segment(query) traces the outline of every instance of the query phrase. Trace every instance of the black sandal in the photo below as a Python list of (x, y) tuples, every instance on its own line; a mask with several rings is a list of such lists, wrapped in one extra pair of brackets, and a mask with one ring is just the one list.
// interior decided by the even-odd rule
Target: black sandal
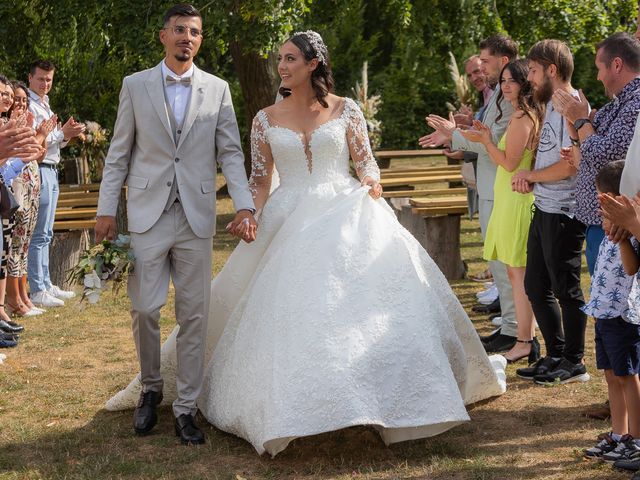
[(510, 359), (505, 356), (507, 363), (515, 363), (524, 358), (528, 356), (528, 364), (531, 365), (538, 361), (540, 357), (540, 344), (535, 336), (532, 340), (524, 340), (518, 339), (515, 341), (519, 343), (530, 344), (531, 346), (530, 352), (514, 359)]

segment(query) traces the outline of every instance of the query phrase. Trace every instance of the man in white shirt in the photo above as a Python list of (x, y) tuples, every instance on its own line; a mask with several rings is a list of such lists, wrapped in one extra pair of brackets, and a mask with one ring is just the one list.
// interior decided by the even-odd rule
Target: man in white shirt
[[(77, 136), (85, 130), (84, 125), (77, 122), (71, 117), (61, 128), (57, 128), (47, 136), (47, 154), (40, 164), (41, 190), (37, 222), (29, 248), (27, 272), (32, 302), (37, 306), (52, 307), (64, 305), (63, 299), (75, 297), (74, 292), (61, 290), (58, 286), (52, 284), (49, 273), (49, 247), (53, 237), (53, 226), (59, 191), (57, 166), (60, 161), (60, 149), (72, 138)], [(34, 125), (39, 125), (55, 115), (50, 107), (48, 94), (52, 86), (55, 68), (51, 61), (37, 60), (30, 66), (29, 81), (30, 110), (34, 117)]]

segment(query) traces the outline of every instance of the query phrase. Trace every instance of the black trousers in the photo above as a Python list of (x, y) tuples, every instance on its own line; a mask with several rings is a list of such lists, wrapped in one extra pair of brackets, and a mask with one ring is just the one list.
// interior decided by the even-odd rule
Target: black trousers
[(576, 364), (580, 362), (584, 355), (586, 316), (580, 309), (585, 303), (580, 284), (582, 246), (585, 238), (585, 225), (563, 214), (547, 213), (535, 208), (529, 234), (527, 248), (527, 263), (525, 277), (525, 290), (531, 304), (546, 345), (546, 355), (554, 357), (563, 357)]

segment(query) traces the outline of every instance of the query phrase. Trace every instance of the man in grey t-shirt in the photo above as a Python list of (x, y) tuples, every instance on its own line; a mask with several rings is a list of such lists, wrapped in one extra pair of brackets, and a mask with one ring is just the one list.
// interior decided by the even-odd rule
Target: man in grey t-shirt
[(581, 255), (586, 227), (572, 215), (575, 204), (576, 167), (561, 158), (561, 147), (577, 146), (577, 139), (570, 138), (569, 129), (563, 116), (554, 109), (550, 99), (555, 91), (561, 89), (577, 95), (570, 82), (573, 71), (572, 55), (566, 44), (557, 40), (543, 40), (534, 45), (528, 54), (529, 66), (528, 80), (532, 83), (536, 100), (547, 105), (533, 171), (518, 171), (512, 178), (513, 189), (525, 194), (533, 189), (535, 197), (534, 210), (528, 238), (525, 289), (546, 344), (546, 355), (531, 367), (518, 369), (516, 374), (523, 378), (533, 379), (536, 383), (550, 385), (572, 381), (588, 381), (589, 376), (582, 362), (585, 340), (586, 316), (581, 309), (585, 302), (580, 285)]

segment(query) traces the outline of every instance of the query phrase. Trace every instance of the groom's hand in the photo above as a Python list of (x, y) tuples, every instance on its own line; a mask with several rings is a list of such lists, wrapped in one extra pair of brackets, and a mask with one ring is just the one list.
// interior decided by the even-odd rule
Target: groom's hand
[(97, 243), (101, 242), (105, 238), (111, 240), (115, 240), (117, 231), (116, 222), (115, 216), (96, 216), (95, 235), (95, 242)]
[(257, 224), (251, 211), (247, 210), (239, 210), (232, 221), (227, 225), (226, 229), (233, 235), (249, 243), (253, 242), (256, 238)]

